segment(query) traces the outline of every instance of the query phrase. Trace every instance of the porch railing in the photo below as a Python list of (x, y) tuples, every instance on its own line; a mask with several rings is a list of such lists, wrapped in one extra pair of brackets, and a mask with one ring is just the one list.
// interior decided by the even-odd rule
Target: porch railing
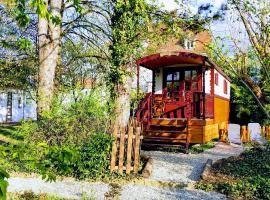
[[(140, 103), (137, 110), (136, 115), (137, 121), (142, 122), (149, 122), (152, 117), (171, 118), (185, 118), (189, 119), (194, 118), (214, 118), (214, 96), (206, 94), (204, 98), (203, 92), (197, 92), (187, 91), (181, 101), (177, 102), (178, 101), (172, 102), (168, 101), (162, 94), (158, 95), (150, 93), (148, 93), (145, 97)], [(159, 115), (155, 115), (155, 101), (161, 101), (163, 108), (163, 112)]]

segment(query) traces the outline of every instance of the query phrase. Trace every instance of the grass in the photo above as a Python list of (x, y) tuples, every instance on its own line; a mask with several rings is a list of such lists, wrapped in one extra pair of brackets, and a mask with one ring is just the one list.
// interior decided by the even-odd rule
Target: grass
[(196, 185), (196, 188), (201, 189), (208, 191), (213, 190), (220, 192), (229, 196), (233, 199), (270, 199), (270, 144), (263, 146), (256, 146), (246, 151), (237, 157), (232, 157), (225, 159), (220, 160), (213, 165), (211, 169), (211, 172), (207, 178)]
[(196, 153), (194, 154), (199, 153), (205, 152), (204, 151), (215, 147), (216, 146), (214, 142), (212, 141), (209, 142), (205, 144), (195, 145), (190, 147), (189, 152), (191, 153)]
[[(31, 191), (27, 191), (29, 192), (19, 193), (8, 193), (7, 196), (7, 200), (71, 200), (73, 199), (62, 198), (54, 196), (51, 196), (47, 194), (38, 194), (40, 195), (35, 194)], [(85, 200), (94, 200), (94, 198), (91, 198), (84, 196), (80, 199)]]

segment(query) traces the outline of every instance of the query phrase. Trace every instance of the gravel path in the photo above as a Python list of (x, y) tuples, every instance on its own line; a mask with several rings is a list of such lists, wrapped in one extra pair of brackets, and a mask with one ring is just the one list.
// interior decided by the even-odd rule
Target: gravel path
[(11, 178), (8, 180), (9, 184), (8, 189), (9, 192), (16, 192), (21, 193), (25, 191), (31, 191), (35, 193), (35, 194), (46, 193), (50, 195), (65, 198), (80, 199), (84, 196), (91, 198), (103, 200), (105, 193), (109, 192), (109, 185), (102, 183), (92, 183), (72, 181), (68, 181), (46, 182), (40, 179), (36, 178), (21, 178), (17, 177), (15, 178)]
[(227, 199), (227, 197), (221, 194), (213, 192), (209, 192), (207, 193), (203, 191), (199, 190), (193, 190), (174, 188), (163, 188), (151, 186), (137, 185), (126, 185), (123, 187), (121, 199), (126, 200), (143, 200), (141, 199), (148, 200), (180, 200), (223, 200)]
[[(185, 154), (179, 153), (159, 152), (155, 151), (149, 152), (143, 152), (148, 155), (149, 155), (154, 159), (152, 176), (150, 176), (150, 180), (154, 181), (165, 182), (188, 183), (199, 180), (202, 171), (207, 159), (217, 160), (222, 158), (226, 158), (232, 156), (238, 155), (244, 150), (241, 146), (221, 144), (221, 143), (214, 148), (208, 150), (200, 154)], [(37, 194), (40, 193), (47, 193), (51, 195), (67, 198), (80, 199), (84, 196), (96, 199), (107, 199), (108, 195), (112, 192), (113, 188), (107, 184), (103, 183), (96, 183), (80, 182), (68, 180), (49, 183), (37, 178), (27, 178), (13, 177), (8, 180), (9, 182), (8, 192), (17, 192), (21, 193), (25, 191), (32, 191)], [(224, 195), (212, 192), (207, 193), (203, 191), (186, 189), (162, 187), (146, 185), (140, 185), (128, 184), (122, 186), (120, 193), (120, 199), (125, 200), (130, 200), (143, 199), (147, 200), (158, 199), (165, 199), (204, 200), (216, 200), (227, 199)]]
[(144, 151), (143, 153), (148, 156), (150, 156), (154, 159), (153, 166), (153, 171), (150, 177), (151, 180), (171, 182), (178, 182), (187, 183), (197, 181), (199, 180), (205, 164), (208, 159), (215, 161), (219, 159), (239, 155), (243, 151), (243, 147), (239, 145), (228, 145), (223, 143), (219, 143), (215, 147), (204, 152), (199, 154), (189, 154), (177, 153), (154, 151)]

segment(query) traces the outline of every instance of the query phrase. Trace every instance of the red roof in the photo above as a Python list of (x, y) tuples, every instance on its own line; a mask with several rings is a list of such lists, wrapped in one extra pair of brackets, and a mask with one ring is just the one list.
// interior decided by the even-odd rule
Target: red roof
[(204, 64), (205, 62), (206, 67), (214, 66), (217, 71), (218, 71), (227, 79), (230, 81), (232, 80), (223, 72), (221, 68), (220, 68), (206, 56), (201, 54), (199, 54), (189, 51), (179, 51), (175, 52), (176, 51), (173, 52), (159, 53), (147, 56), (137, 60), (137, 65), (144, 67), (148, 69), (153, 70), (164, 67), (169, 66), (180, 64), (189, 64), (196, 66), (200, 66)]

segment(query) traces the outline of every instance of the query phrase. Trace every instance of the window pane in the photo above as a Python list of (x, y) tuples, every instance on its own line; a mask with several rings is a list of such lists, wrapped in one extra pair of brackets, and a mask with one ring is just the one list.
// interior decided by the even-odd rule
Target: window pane
[(187, 82), (185, 84), (185, 91), (190, 91), (190, 84), (191, 83)]
[(180, 82), (176, 81), (178, 82), (174, 82), (174, 90), (179, 91), (179, 88)]
[(168, 74), (167, 77), (167, 81), (172, 81), (172, 74)]
[(198, 90), (198, 86), (197, 82), (193, 82), (192, 85), (192, 90)]
[(193, 70), (192, 73), (192, 79), (195, 80), (197, 79), (197, 70)]
[(185, 80), (190, 80), (191, 78), (191, 71), (185, 71)]
[(176, 80), (180, 80), (180, 72), (175, 72), (174, 75), (174, 82)]

